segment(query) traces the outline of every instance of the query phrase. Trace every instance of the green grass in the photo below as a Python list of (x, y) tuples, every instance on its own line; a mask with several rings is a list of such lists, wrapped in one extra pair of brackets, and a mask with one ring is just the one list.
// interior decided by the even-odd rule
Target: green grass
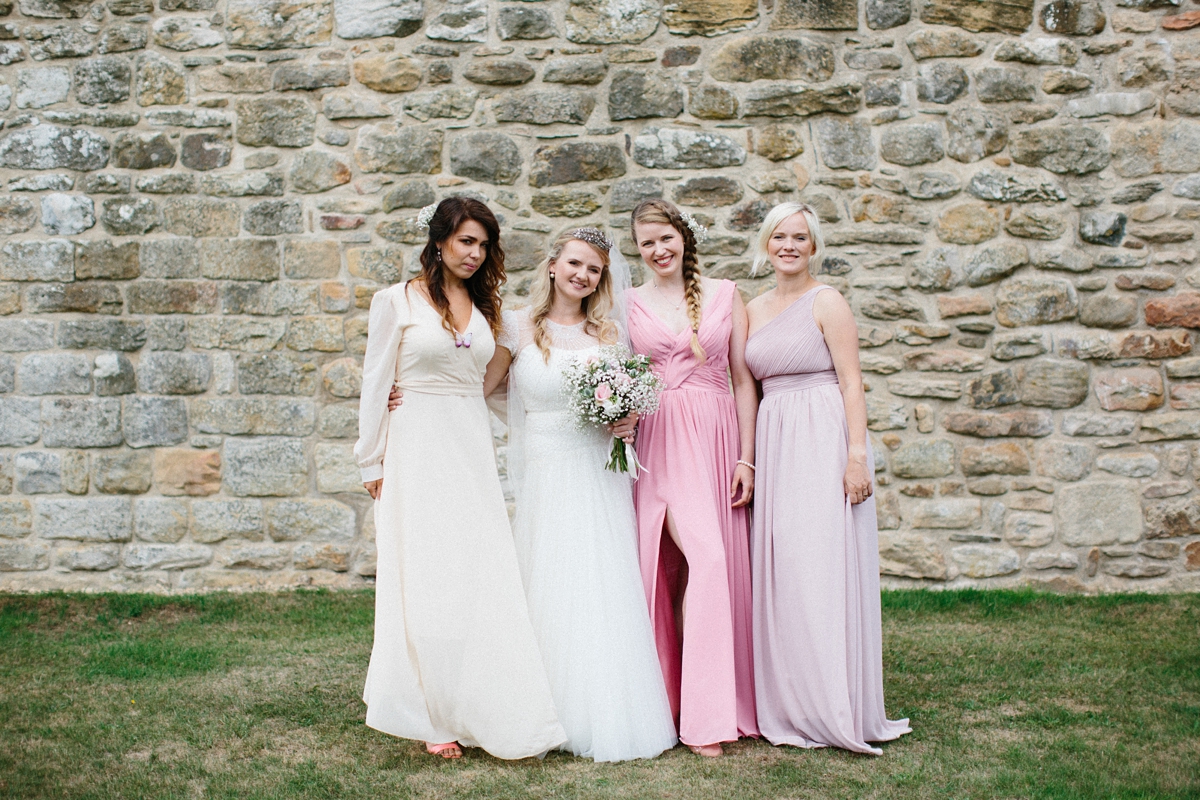
[(364, 726), (360, 694), (372, 637), (373, 597), (370, 593), (302, 593), (184, 597), (52, 595), (0, 597), (0, 797), (29, 798), (518, 798), (734, 798), (866, 797), (937, 798), (1200, 798), (1200, 596), (1058, 596), (1021, 592), (905, 592), (884, 594), (885, 673), (889, 715), (911, 717), (914, 731), (873, 759), (837, 751), (800, 751), (743, 741), (719, 761), (702, 761), (679, 747), (652, 762), (600, 765), (556, 753), (540, 761), (501, 762), (473, 749), (457, 764), (425, 757), (419, 744), (387, 737)]

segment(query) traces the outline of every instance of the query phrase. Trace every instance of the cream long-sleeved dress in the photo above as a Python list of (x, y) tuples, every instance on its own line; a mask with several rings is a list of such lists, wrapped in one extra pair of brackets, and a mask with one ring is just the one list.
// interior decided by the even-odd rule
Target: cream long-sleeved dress
[[(544, 667), (530, 621), (498, 473), (482, 382), (496, 345), (484, 316), (475, 308), (466, 333), (456, 339), (442, 325), (441, 317), (417, 291), (399, 284), (376, 294), (371, 305), (360, 409), (360, 438), (354, 450), (364, 481), (383, 479), (381, 498), (374, 505), (378, 554), (374, 643), (364, 691), (367, 726), (396, 736), (432, 742), (458, 741), (508, 760), (541, 754), (562, 744), (568, 738), (558, 721)], [(387, 397), (394, 379), (404, 392), (404, 402), (395, 412), (387, 412)]]

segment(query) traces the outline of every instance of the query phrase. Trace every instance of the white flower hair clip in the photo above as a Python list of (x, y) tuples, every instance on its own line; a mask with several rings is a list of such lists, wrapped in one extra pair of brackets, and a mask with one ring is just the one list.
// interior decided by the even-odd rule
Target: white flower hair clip
[(429, 228), (430, 222), (436, 211), (439, 204), (435, 202), (421, 208), (417, 215), (416, 222), (418, 229), (425, 230)]
[(707, 228), (701, 224), (689, 213), (683, 212), (680, 217), (692, 232), (695, 240), (698, 244), (704, 242), (707, 238)]

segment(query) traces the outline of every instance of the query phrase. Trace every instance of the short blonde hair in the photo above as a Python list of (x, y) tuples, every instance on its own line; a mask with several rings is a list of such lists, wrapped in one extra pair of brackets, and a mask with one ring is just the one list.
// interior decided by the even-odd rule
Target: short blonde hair
[(808, 271), (815, 276), (820, 270), (824, 255), (824, 244), (816, 211), (809, 204), (797, 202), (785, 202), (772, 208), (765, 218), (759, 230), (755, 245), (751, 277), (756, 276), (761, 268), (769, 263), (767, 248), (771, 237), (777, 228), (783, 221), (796, 214), (802, 214), (806, 220), (813, 248), (808, 261)]

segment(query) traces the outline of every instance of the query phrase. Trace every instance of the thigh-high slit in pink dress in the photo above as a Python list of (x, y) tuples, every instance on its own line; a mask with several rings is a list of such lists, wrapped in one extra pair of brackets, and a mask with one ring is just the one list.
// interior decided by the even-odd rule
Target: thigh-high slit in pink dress
[[(640, 421), (637, 454), (647, 469), (635, 483), (640, 562), (660, 660), (682, 743), (704, 745), (758, 735), (753, 679), (748, 515), (745, 508), (732, 509), (729, 493), (740, 447), (737, 421), (728, 372), (734, 282), (724, 280), (706, 305), (698, 337), (708, 357), (702, 365), (691, 350), (691, 329), (675, 334), (630, 291), (628, 332), (635, 352), (651, 355), (654, 367), (667, 383), (659, 410)], [(681, 649), (673, 610), (683, 558), (688, 566), (687, 600)], [(676, 524), (683, 546), (682, 554), (664, 529), (668, 510)]]

